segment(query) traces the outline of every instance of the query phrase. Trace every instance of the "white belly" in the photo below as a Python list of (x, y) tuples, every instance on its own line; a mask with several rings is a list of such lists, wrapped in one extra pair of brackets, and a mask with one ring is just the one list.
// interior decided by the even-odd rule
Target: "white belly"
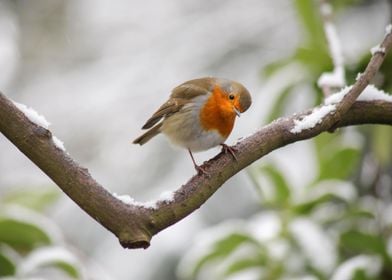
[(200, 107), (202, 106), (205, 101), (206, 97), (197, 97), (199, 98), (198, 102), (186, 105), (178, 112), (171, 116), (166, 118), (162, 123), (161, 132), (169, 138), (173, 144), (189, 149), (194, 152), (206, 150), (221, 144), (227, 139), (223, 137), (215, 130), (204, 131), (201, 126), (199, 118)]

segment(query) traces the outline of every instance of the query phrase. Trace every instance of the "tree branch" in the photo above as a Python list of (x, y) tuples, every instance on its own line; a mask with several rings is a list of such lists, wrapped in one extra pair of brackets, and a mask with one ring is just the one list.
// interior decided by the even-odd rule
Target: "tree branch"
[(334, 127), (339, 127), (362, 124), (383, 124), (392, 125), (392, 102), (382, 101), (355, 101), (360, 94), (377, 72), (392, 44), (392, 35), (387, 33), (381, 46), (385, 49), (385, 53), (379, 52), (374, 54), (365, 71), (341, 101), (335, 105), (335, 110), (325, 116), (313, 127), (296, 133), (292, 133), (295, 122), (302, 119), (311, 113), (314, 109), (285, 118), (281, 118), (262, 128), (252, 135), (242, 140), (235, 145), (237, 161), (233, 160), (229, 154), (221, 153), (202, 165), (209, 175), (208, 177), (203, 174), (194, 176), (176, 191), (172, 200), (164, 200), (156, 202), (156, 207), (150, 208), (124, 203), (106, 190), (92, 178), (87, 169), (80, 166), (65, 152), (57, 147), (53, 141), (50, 131), (30, 121), (4, 94), (0, 93), (0, 131), (23, 153), (45, 173), (77, 204), (88, 214), (117, 236), (122, 246), (126, 248), (147, 248), (153, 235), (184, 218), (198, 208), (231, 177), (255, 161), (274, 150), (294, 142), (311, 138)]

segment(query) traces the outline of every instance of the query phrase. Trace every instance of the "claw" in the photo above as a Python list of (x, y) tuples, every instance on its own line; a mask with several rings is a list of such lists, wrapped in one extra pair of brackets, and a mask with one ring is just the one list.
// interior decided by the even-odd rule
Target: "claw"
[(190, 155), (195, 168), (199, 176), (200, 175), (205, 175), (209, 176), (208, 172), (202, 167), (198, 165), (197, 165), (195, 161), (192, 153), (190, 149), (188, 149), (188, 151)]
[(229, 146), (226, 144), (223, 143), (219, 145), (223, 146), (222, 147), (222, 152), (226, 153), (230, 153), (234, 159), (235, 160), (237, 161), (237, 158), (235, 154), (236, 150), (237, 149), (232, 148), (234, 147)]
[(209, 176), (209, 173), (203, 168), (200, 166), (196, 165), (194, 166), (199, 176), (200, 175), (204, 175)]

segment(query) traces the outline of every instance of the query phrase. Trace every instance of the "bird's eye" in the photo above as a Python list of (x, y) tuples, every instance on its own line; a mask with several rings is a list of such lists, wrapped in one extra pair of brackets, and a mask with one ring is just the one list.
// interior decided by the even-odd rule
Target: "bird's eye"
[(229, 97), (230, 100), (234, 100), (235, 97), (234, 94), (230, 94)]

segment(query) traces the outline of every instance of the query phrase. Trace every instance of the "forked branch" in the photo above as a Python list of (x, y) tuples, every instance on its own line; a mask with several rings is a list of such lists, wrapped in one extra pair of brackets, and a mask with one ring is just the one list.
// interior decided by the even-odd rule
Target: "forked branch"
[(269, 153), (284, 146), (294, 142), (311, 138), (332, 128), (362, 124), (381, 124), (392, 125), (392, 103), (384, 100), (364, 101), (355, 101), (369, 83), (381, 65), (392, 44), (392, 34), (388, 32), (380, 46), (383, 51), (374, 53), (365, 71), (340, 102), (333, 105), (334, 107), (313, 126), (294, 133), (293, 128), (297, 122), (314, 113), (317, 108), (285, 118), (281, 118), (262, 128), (252, 135), (238, 142), (235, 146), (237, 160), (235, 162), (230, 154), (220, 153), (203, 165), (209, 176), (203, 174), (194, 176), (185, 184), (175, 191), (173, 199), (169, 201), (158, 201), (155, 208), (150, 208), (123, 203), (92, 178), (87, 169), (80, 166), (65, 152), (57, 147), (52, 139), (50, 131), (32, 122), (4, 94), (0, 93), (0, 131), (23, 153), (56, 183), (71, 199), (93, 218), (117, 236), (123, 247), (128, 248), (147, 248), (153, 235), (177, 222), (197, 209), (222, 186), (224, 182), (249, 165)]

